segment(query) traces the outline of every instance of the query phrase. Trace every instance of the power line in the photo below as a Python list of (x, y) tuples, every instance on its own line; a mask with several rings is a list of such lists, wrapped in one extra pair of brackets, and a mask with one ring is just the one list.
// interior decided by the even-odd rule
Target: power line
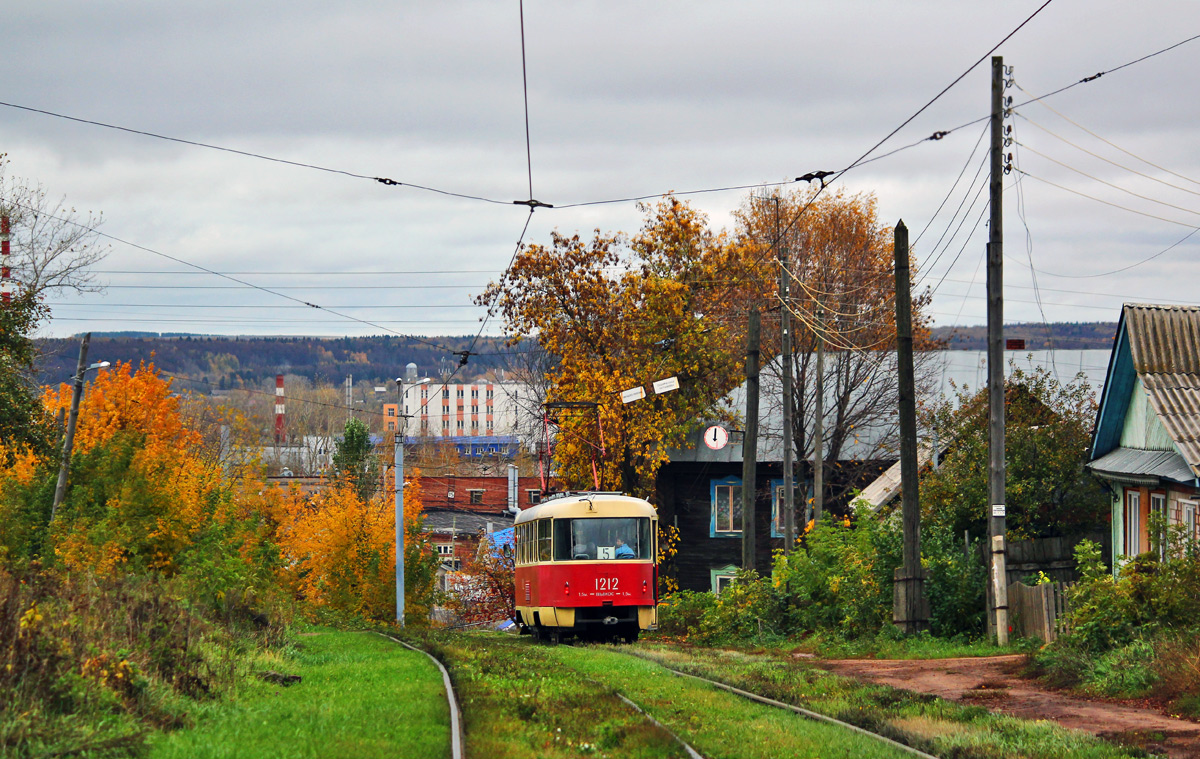
[(988, 125), (985, 125), (972, 149), (950, 189), (937, 208), (920, 232), (918, 233), (913, 241), (912, 245), (914, 248), (937, 217), (954, 192), (970, 164), (984, 137), (988, 132)]
[(1015, 171), (1022, 175), (1064, 191), (1105, 205), (1149, 218), (1192, 229), (1196, 229), (1196, 225), (1192, 223), (1179, 221), (1136, 210), (1119, 204), (1104, 200), (1064, 186), (1022, 170), (1014, 168)]
[[(100, 231), (96, 228), (68, 218), (58, 216), (42, 211), (41, 215), (59, 222), (73, 225), (99, 236), (208, 273), (253, 289), (264, 292), (359, 323), (446, 350), (445, 347), (416, 336), (402, 334), (382, 325), (312, 303), (269, 288), (263, 287), (162, 252), (117, 237)], [(9, 201), (13, 205), (28, 210), (37, 211), (16, 201)]]
[(1200, 212), (1140, 194), (1111, 182), (1101, 179), (1068, 164), (1047, 155), (1029, 146), (1014, 140), (1015, 144), (1059, 166), (1082, 176), (1086, 178), (1137, 198), (1173, 209), (1200, 216)]
[[(1200, 192), (1176, 185), (1114, 161), (1087, 149), (1065, 138), (1040, 124), (1022, 113), (1013, 111), (1015, 115), (1026, 121), (1036, 128), (1049, 135), (1086, 154), (1115, 167), (1129, 172), (1143, 178), (1189, 194), (1200, 196)], [(1170, 170), (1160, 169), (1173, 174)], [(1158, 168), (1156, 164), (1149, 164)], [(1129, 153), (1118, 147), (1123, 152)], [(1149, 162), (1139, 158), (1144, 162)], [(1110, 141), (1108, 144), (1113, 145)]]
[(399, 181), (384, 177), (366, 175), (346, 170), (332, 168), (310, 163), (274, 157), (258, 153), (180, 138), (55, 112), (14, 103), (0, 101), (0, 106), (53, 117), (70, 121), (191, 146), (203, 148), (286, 165), (377, 182), (386, 186), (405, 187), (442, 195), (509, 206), (509, 202)]

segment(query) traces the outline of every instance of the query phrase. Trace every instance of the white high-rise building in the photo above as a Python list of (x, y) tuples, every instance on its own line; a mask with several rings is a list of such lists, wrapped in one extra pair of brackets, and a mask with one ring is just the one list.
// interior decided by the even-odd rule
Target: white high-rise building
[[(520, 436), (530, 428), (529, 420), (541, 413), (529, 387), (518, 383), (482, 381), (458, 384), (444, 384), (434, 380), (403, 385), (403, 410), (396, 404), (384, 404), (385, 425), (387, 430), (403, 429), (408, 437)], [(394, 424), (391, 417), (405, 416), (407, 424)]]

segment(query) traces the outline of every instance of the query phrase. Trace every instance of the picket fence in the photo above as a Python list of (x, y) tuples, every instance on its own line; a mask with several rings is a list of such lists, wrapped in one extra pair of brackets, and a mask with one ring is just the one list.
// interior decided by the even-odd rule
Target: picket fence
[(1069, 601), (1067, 591), (1075, 583), (1052, 582), (1031, 586), (1016, 581), (1008, 586), (1008, 603), (1010, 623), (1014, 631), (1023, 637), (1036, 637), (1048, 643), (1053, 641), (1068, 630)]

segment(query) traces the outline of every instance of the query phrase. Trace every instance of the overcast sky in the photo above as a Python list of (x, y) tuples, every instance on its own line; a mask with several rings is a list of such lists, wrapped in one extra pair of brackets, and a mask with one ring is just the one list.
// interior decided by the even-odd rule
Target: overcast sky
[[(3, 102), (324, 167), (505, 201), (485, 203), (199, 148), (0, 106), (0, 150), (8, 154), (7, 174), (40, 182), (78, 209), (104, 212), (104, 233), (158, 251), (276, 289), (404, 334), (465, 334), (478, 329), (481, 312), (470, 299), (507, 266), (528, 211), (508, 203), (529, 197), (522, 94), (521, 33), (517, 0), (374, 3), (280, 2), (9, 2), (5, 11)], [(925, 103), (1032, 13), (1045, 0), (866, 2), (526, 2), (524, 9), (534, 198), (553, 205), (776, 181), (847, 166)], [(1048, 99), (1020, 107), (1014, 120), (1017, 172), (1005, 183), (1006, 321), (1115, 321), (1121, 302), (1197, 303), (1199, 234), (1146, 263), (1111, 274), (1163, 251), (1200, 225), (1200, 103), (1194, 82), (1200, 61), (1199, 39)], [(935, 324), (984, 323), (984, 199), (972, 184), (986, 144), (981, 123), (850, 171), (837, 186), (877, 195), (882, 221), (906, 220), (916, 244), (924, 285), (938, 285), (932, 308)], [(379, 334), (382, 330), (241, 286), (116, 241), (98, 276), (104, 293), (56, 298), (47, 334), (126, 330), (246, 334)], [(1187, 1), (1055, 0), (999, 50), (1019, 86), (1038, 96), (1200, 34), (1200, 7)], [(986, 61), (879, 151), (883, 153), (988, 114), (990, 68)], [(636, 230), (641, 220), (634, 203), (536, 211), (525, 240), (545, 243), (551, 231)], [(691, 197), (721, 227), (747, 193), (741, 189)]]

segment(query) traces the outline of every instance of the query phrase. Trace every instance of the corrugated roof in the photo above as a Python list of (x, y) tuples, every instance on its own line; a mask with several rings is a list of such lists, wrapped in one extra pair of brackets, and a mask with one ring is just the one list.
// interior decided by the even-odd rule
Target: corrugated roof
[[(862, 504), (871, 511), (875, 511), (888, 503), (900, 493), (902, 488), (901, 474), (902, 462), (898, 461), (862, 490), (861, 494), (853, 500), (852, 504), (856, 509)], [(932, 448), (922, 444), (918, 451), (917, 463), (918, 471), (932, 460)]]
[(1126, 476), (1132, 479), (1152, 478), (1167, 479), (1175, 482), (1190, 483), (1194, 476), (1186, 461), (1175, 451), (1157, 451), (1119, 447), (1097, 460), (1090, 462), (1087, 466), (1098, 473), (1119, 476)]
[(1194, 476), (1200, 476), (1200, 306), (1164, 306), (1148, 304), (1124, 304), (1124, 318), (1134, 369), (1142, 379), (1151, 405), (1170, 436), (1179, 448)]

